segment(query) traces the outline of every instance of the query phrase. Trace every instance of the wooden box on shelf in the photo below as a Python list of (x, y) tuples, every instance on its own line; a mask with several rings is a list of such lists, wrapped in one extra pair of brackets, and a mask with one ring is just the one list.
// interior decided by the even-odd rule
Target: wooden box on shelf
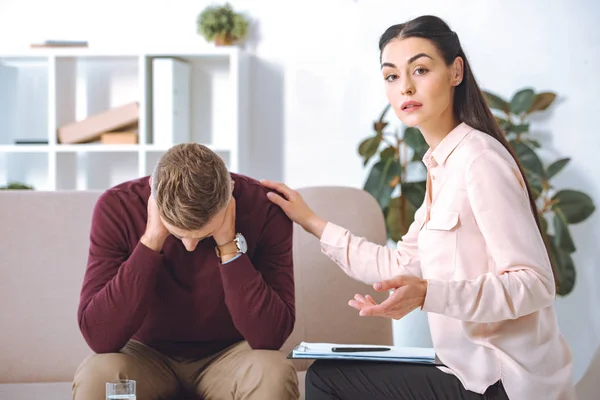
[(87, 143), (96, 141), (100, 139), (103, 133), (117, 130), (134, 124), (138, 124), (139, 116), (139, 106), (138, 102), (131, 102), (131, 103), (109, 109), (95, 114), (81, 120), (68, 123), (58, 128), (58, 141), (64, 144)]
[(134, 131), (132, 132), (107, 132), (101, 134), (101, 144), (138, 144), (138, 132)]

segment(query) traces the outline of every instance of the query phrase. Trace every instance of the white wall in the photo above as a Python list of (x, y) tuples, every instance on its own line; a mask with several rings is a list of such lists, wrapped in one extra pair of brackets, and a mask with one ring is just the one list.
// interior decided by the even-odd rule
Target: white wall
[[(595, 0), (460, 1), (329, 0), (307, 1), (238, 0), (231, 3), (238, 9), (248, 11), (258, 22), (249, 49), (257, 54), (258, 60), (253, 66), (253, 154), (262, 158), (252, 173), (258, 177), (284, 178), (291, 186), (320, 185), (340, 185), (361, 186), (366, 175), (355, 149), (360, 140), (371, 133), (371, 124), (385, 104), (378, 64), (377, 40), (387, 26), (427, 12), (444, 17), (458, 33), (481, 86), (507, 96), (526, 85), (542, 90), (557, 91), (560, 100), (549, 115), (536, 125), (559, 154), (573, 157), (573, 162), (555, 182), (560, 185), (587, 191), (600, 204), (600, 178), (598, 162), (600, 135), (597, 119), (600, 112), (600, 6)], [(195, 16), (209, 2), (197, 0), (101, 0), (96, 1), (58, 0), (47, 2), (28, 0), (0, 0), (0, 45), (3, 49), (26, 46), (32, 41), (47, 38), (84, 38), (97, 48), (207, 45), (195, 33)], [(557, 302), (560, 324), (574, 352), (576, 379), (581, 376), (600, 341), (600, 256), (595, 238), (600, 236), (600, 211), (590, 219), (574, 228), (575, 241), (580, 249), (574, 256), (578, 270), (578, 282), (574, 294)]]

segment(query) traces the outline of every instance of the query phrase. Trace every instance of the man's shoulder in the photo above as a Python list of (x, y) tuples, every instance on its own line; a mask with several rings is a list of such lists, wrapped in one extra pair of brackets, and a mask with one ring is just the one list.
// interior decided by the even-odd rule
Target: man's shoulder
[(102, 203), (118, 201), (125, 204), (129, 207), (137, 203), (141, 198), (145, 206), (148, 196), (150, 195), (149, 180), (149, 176), (138, 178), (120, 183), (109, 188), (104, 191), (99, 198), (98, 203)]
[(258, 180), (249, 176), (237, 173), (230, 173), (232, 179), (235, 183), (236, 188), (239, 188), (241, 193), (245, 195), (252, 196), (258, 196), (258, 201), (269, 201), (266, 196), (267, 190)]
[(261, 219), (265, 221), (277, 214), (282, 214), (287, 220), (287, 217), (280, 207), (271, 202), (267, 196), (269, 189), (262, 185), (259, 180), (242, 174), (231, 173), (231, 177), (235, 181), (234, 196), (236, 198), (238, 215), (243, 215), (245, 219)]

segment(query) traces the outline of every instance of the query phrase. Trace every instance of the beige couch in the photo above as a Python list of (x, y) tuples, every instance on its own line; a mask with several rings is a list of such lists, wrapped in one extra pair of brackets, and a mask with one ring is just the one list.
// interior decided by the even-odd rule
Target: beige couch
[[(76, 316), (80, 287), (86, 265), (91, 212), (100, 192), (0, 192), (0, 212), (2, 216), (0, 224), (0, 399), (21, 400), (27, 399), (62, 400), (71, 398), (71, 381), (76, 367), (90, 352), (78, 329)], [(371, 292), (370, 287), (349, 278), (321, 253), (316, 239), (295, 226), (294, 250), (297, 303), (297, 318), (294, 331), (282, 350), (287, 353), (296, 342), (303, 341), (327, 341), (347, 343), (369, 343), (392, 344), (391, 321), (377, 318), (367, 319), (358, 317), (356, 311), (347, 306), (347, 301), (356, 293)], [(385, 231), (382, 213), (374, 199), (365, 192), (357, 189), (336, 187), (302, 188), (301, 193), (320, 215), (378, 243), (385, 243)], [(298, 362), (297, 366), (302, 390), (307, 362)]]

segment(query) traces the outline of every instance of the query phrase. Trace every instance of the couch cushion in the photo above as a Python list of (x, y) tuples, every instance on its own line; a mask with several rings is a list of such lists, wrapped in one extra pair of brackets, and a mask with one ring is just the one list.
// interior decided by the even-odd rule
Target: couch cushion
[(38, 383), (16, 384), (0, 384), (0, 399), (13, 400), (66, 400), (72, 398), (71, 389), (71, 382), (63, 382), (59, 383)]
[[(294, 228), (294, 271), (296, 290), (296, 322), (294, 330), (282, 348), (286, 354), (300, 341), (391, 345), (393, 341), (391, 320), (386, 318), (368, 318), (360, 317), (357, 311), (348, 305), (348, 301), (357, 293), (370, 294), (379, 302), (385, 300), (387, 294), (375, 292), (372, 286), (350, 278), (335, 263), (322, 253), (318, 239), (295, 223)], [(340, 187), (310, 187), (297, 190), (313, 210), (323, 218), (348, 229), (357, 236), (366, 238), (374, 243), (386, 245), (386, 233), (383, 214), (376, 200), (366, 191), (354, 188)], [(294, 360), (294, 364), (299, 371), (306, 370), (311, 362), (307, 360)]]
[(67, 382), (71, 380), (78, 365), (91, 352), (80, 333), (77, 322), (77, 311), (82, 280), (86, 268), (92, 210), (99, 194), (95, 192), (47, 192), (15, 191), (0, 194), (0, 210), (4, 210), (0, 227), (0, 242), (3, 250), (0, 265), (0, 325), (2, 329), (2, 339), (0, 343), (0, 383), (55, 382)]

